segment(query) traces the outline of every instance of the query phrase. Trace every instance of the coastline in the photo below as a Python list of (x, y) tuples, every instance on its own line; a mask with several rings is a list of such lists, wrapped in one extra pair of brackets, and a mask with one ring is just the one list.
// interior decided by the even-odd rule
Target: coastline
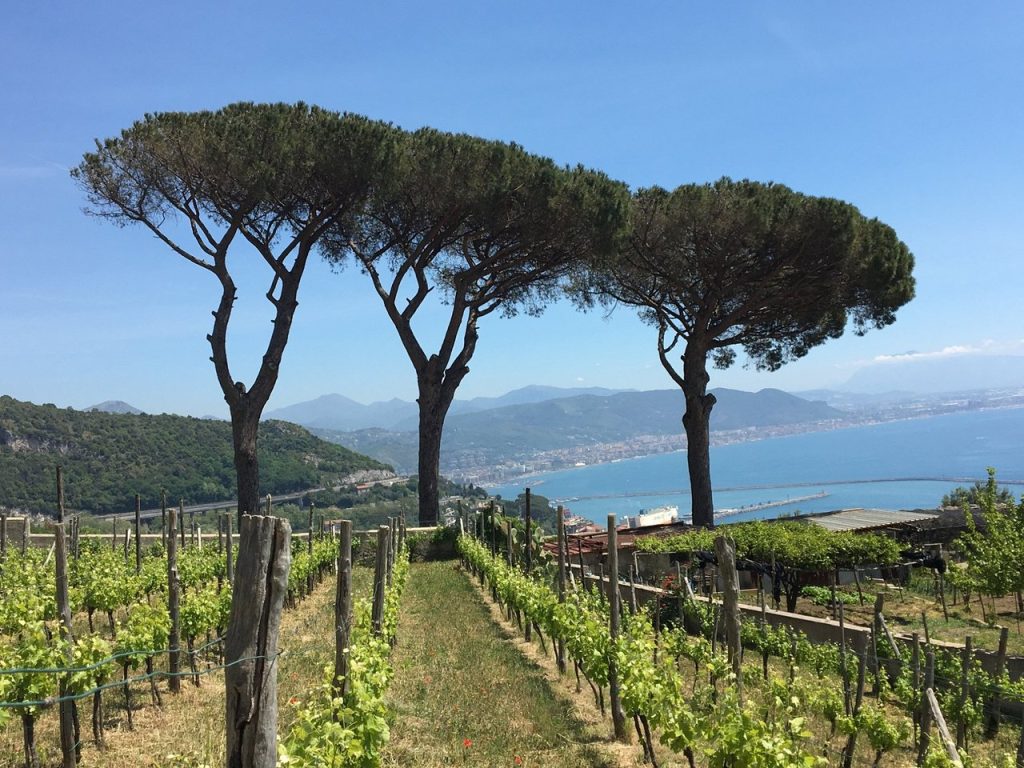
[[(711, 448), (732, 445), (737, 445), (816, 433), (830, 432), (909, 421), (918, 421), (957, 414), (1024, 409), (1024, 403), (1014, 402), (1003, 405), (985, 405), (927, 412), (893, 414), (891, 418), (879, 418), (877, 414), (873, 416), (842, 421), (812, 422), (764, 428), (749, 428), (711, 432)], [(505, 477), (500, 480), (475, 483), (485, 490), (526, 482), (552, 474), (649, 458), (655, 456), (687, 453), (685, 447), (659, 451), (652, 451), (623, 458), (587, 462), (584, 466), (570, 464), (554, 468), (546, 468)], [(977, 478), (955, 477), (912, 477), (849, 481), (836, 480), (824, 484), (845, 484), (861, 482), (889, 482), (927, 480), (958, 482), (973, 482)], [(1000, 483), (1007, 485), (1024, 485), (1024, 479), (1000, 479)], [(530, 484), (531, 489), (544, 486), (545, 479)], [(769, 488), (773, 486), (754, 485), (742, 487), (748, 489)], [(637, 436), (636, 440), (652, 437), (663, 438), (667, 436)], [(597, 444), (581, 450), (593, 450), (604, 444)], [(685, 443), (685, 435), (681, 433), (676, 437)], [(523, 459), (521, 463), (527, 463), (532, 459)], [(824, 483), (812, 483), (808, 485), (821, 485)], [(794, 484), (786, 484), (781, 487), (789, 487)]]

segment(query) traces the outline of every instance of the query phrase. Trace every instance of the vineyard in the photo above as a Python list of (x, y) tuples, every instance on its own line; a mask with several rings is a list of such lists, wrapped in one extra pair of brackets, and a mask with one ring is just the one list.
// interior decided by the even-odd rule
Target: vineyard
[[(756, 524), (638, 542), (639, 553), (671, 556), (656, 585), (640, 584), (635, 561), (621, 563), (612, 519), (604, 561), (583, 563), (583, 547), (560, 527), (552, 540), (526, 519), (503, 517), (493, 508), (465, 517), (456, 544), (461, 566), (410, 566), (408, 552), (445, 537), (441, 531), (408, 538), (399, 519), (354, 541), (350, 523), (315, 525), (293, 539), (284, 520), (245, 516), (240, 538), (231, 534), (228, 519), (216, 540), (183, 536), (173, 509), (158, 543), (133, 547), (119, 537), (65, 540), (59, 521), (50, 548), (4, 549), (0, 570), (0, 766), (146, 765), (177, 768), (219, 765), (234, 746), (248, 754), (232, 765), (289, 766), (494, 765), (742, 767), (959, 765), (1007, 768), (1024, 764), (1024, 681), (1011, 678), (1007, 627), (999, 628), (999, 652), (893, 632), (883, 610), (890, 586), (858, 581), (856, 593), (836, 583), (837, 570), (911, 567), (945, 584), (940, 565), (881, 536), (840, 534), (797, 524)], [(981, 594), (992, 611), (996, 589), (1014, 589), (1012, 578), (986, 580), (979, 552), (992, 557), (969, 529), (964, 572), (952, 579), (968, 605)], [(772, 607), (791, 600), (821, 607), (824, 636), (801, 633), (795, 615)], [(234, 737), (232, 723), (258, 721), (264, 712), (238, 714), (248, 700), (274, 713), (252, 736)], [(524, 636), (524, 649), (502, 649), (489, 624), (495, 619)], [(848, 623), (862, 602), (874, 603), (868, 628)], [(596, 733), (565, 710), (594, 712)], [(236, 696), (256, 679), (267, 684), (250, 698)], [(576, 705), (551, 694), (567, 681)], [(741, 572), (759, 586), (740, 595)], [(414, 597), (399, 605), (411, 573)], [(829, 576), (824, 586), (811, 584), (813, 574)], [(493, 604), (495, 617), (471, 603)], [(264, 571), (251, 570), (265, 553)]]
[[(398, 601), (408, 573), (403, 527), (397, 521), (377, 532), (377, 566), (371, 578), (366, 568), (352, 568), (351, 526), (342, 522), (340, 533), (312, 529), (284, 555), (280, 600), (289, 613), (303, 613), (305, 600), (328, 589), (319, 586), (331, 572), (339, 574), (329, 613), (316, 623), (317, 644), (286, 642), (280, 653), (239, 652), (239, 627), (256, 608), (251, 599), (233, 607), (233, 585), (247, 582), (246, 559), (233, 563), (230, 536), (204, 548), (199, 538), (179, 552), (173, 510), (164, 542), (134, 550), (93, 540), (76, 541), (67, 560), (61, 524), (51, 549), (6, 550), (0, 565), (0, 766), (106, 765), (130, 738), (140, 714), (151, 728), (154, 720), (175, 719), (176, 698), (186, 699), (221, 722), (220, 741), (200, 756), (186, 733), (176, 735), (174, 753), (135, 753), (129, 761), (152, 765), (204, 765), (224, 754), (224, 693), (251, 669), (267, 669), (263, 659), (292, 672), (277, 692), (275, 679), (264, 694), (286, 703), (281, 729), (269, 742), (291, 766), (375, 765), (387, 736), (383, 695), (391, 676), (388, 658), (397, 619)], [(239, 545), (245, 547), (249, 521), (281, 521), (245, 516)], [(206, 699), (182, 694), (183, 683), (196, 690), (210, 689)], [(353, 602), (353, 584), (364, 594)], [(296, 656), (295, 646), (310, 646)]]
[[(589, 690), (602, 711), (608, 711), (620, 739), (635, 734), (645, 761), (655, 765), (684, 758), (688, 766), (905, 765), (1012, 765), (1024, 763), (1024, 740), (1018, 727), (1001, 722), (1010, 711), (1019, 722), (1024, 684), (1010, 680), (1004, 671), (986, 672), (970, 647), (963, 653), (918, 640), (907, 650), (879, 628), (860, 644), (811, 642), (799, 632), (761, 620), (740, 622), (727, 597), (694, 595), (689, 579), (668, 578), (655, 599), (639, 607), (636, 585), (620, 583), (616, 590), (606, 578), (577, 578), (585, 571), (566, 568), (572, 550), (566, 537), (558, 536), (557, 556), (543, 562), (544, 550), (534, 550), (532, 538), (503, 520), (484, 514), (459, 541), (459, 552), (478, 581), (505, 609), (508, 620), (545, 642), (561, 668), (577, 676), (579, 690)], [(748, 568), (754, 564), (743, 559), (774, 554), (775, 573), (812, 564), (827, 571), (842, 565), (888, 564), (900, 558), (898, 547), (886, 538), (831, 534), (820, 529), (762, 524), (738, 529), (734, 547), (744, 554), (739, 563)], [(723, 567), (721, 552), (726, 540), (706, 531), (647, 547), (705, 553), (704, 561)], [(613, 573), (614, 528), (610, 526), (607, 569)]]

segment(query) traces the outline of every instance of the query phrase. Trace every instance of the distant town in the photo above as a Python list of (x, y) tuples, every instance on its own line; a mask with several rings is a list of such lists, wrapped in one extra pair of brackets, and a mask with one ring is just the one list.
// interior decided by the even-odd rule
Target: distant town
[[(844, 403), (838, 406), (844, 409), (844, 417), (812, 422), (715, 431), (711, 433), (712, 446), (735, 444), (796, 434), (834, 430), (913, 418), (922, 418), (955, 412), (1024, 407), (1024, 388), (1008, 388), (964, 393), (925, 394), (895, 398), (890, 402), (873, 400), (863, 405)], [(447, 462), (444, 471), (453, 480), (487, 487), (506, 483), (543, 473), (685, 450), (686, 440), (681, 428), (679, 433), (671, 435), (641, 435), (618, 441), (569, 447), (514, 456), (500, 463), (474, 463), (471, 455)]]

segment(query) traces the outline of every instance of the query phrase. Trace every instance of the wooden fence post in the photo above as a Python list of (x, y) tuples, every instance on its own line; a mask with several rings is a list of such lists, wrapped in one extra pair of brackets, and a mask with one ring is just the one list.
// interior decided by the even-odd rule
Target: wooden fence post
[[(73, 663), (73, 651), (72, 620), (68, 588), (67, 557), (64, 525), (65, 517), (65, 502), (62, 469), (59, 465), (56, 470), (58, 506), (58, 519), (54, 532), (56, 599), (56, 605), (61, 627), (61, 635), (67, 644), (65, 658), (70, 667)], [(63, 700), (68, 692), (69, 674), (61, 677), (59, 684), (59, 691), (62, 699), (59, 706), (60, 736), (63, 768), (75, 768), (78, 756), (77, 742), (74, 724), (76, 717), (74, 701)]]
[[(607, 520), (608, 551), (609, 569), (608, 594), (610, 609), (610, 635), (613, 647), (618, 636), (620, 623), (619, 604), (620, 597), (619, 591), (616, 517), (615, 513), (609, 513)], [(626, 744), (630, 741), (625, 722), (625, 716), (620, 699), (617, 665), (614, 657), (608, 659), (608, 673), (610, 701), (615, 739)]]
[(6, 560), (8, 534), (7, 517), (8, 517), (6, 512), (2, 512), (0, 515), (0, 561)]
[(738, 699), (742, 705), (742, 649), (740, 640), (741, 626), (739, 611), (739, 581), (735, 558), (735, 544), (724, 536), (717, 536), (714, 543), (716, 555), (723, 584), (723, 612), (722, 617), (725, 625), (728, 654), (736, 680), (736, 687)]
[(956, 736), (956, 744), (957, 748), (966, 746), (966, 736), (967, 724), (964, 716), (965, 706), (969, 696), (969, 670), (973, 658), (972, 635), (966, 635), (962, 658), (961, 675), (959, 699)]
[(935, 720), (936, 726), (948, 756), (953, 765), (962, 768), (962, 762), (957, 751), (956, 745), (951, 737), (946, 723), (935, 695), (931, 687), (926, 690), (926, 696), (932, 718)]
[[(564, 604), (566, 587), (566, 555), (563, 507), (559, 505), (556, 512), (557, 518), (558, 558), (557, 564), (558, 570), (557, 584), (558, 602)], [(556, 656), (559, 672), (564, 674), (566, 670), (564, 638), (559, 637), (556, 644)]]
[(135, 561), (135, 571), (138, 575), (141, 571), (141, 562), (142, 558), (141, 541), (141, 498), (139, 494), (135, 494)]
[(227, 764), (229, 768), (273, 768), (277, 763), (277, 647), (281, 615), (286, 593), (291, 556), (291, 529), (287, 520), (263, 516), (243, 515), (240, 533), (238, 576), (232, 598), (231, 614), (225, 640), (225, 677)]
[(180, 530), (180, 548), (183, 552), (186, 548), (185, 529), (184, 499), (179, 499), (178, 519), (177, 523)]
[(340, 524), (340, 535), (341, 539), (338, 554), (338, 559), (335, 607), (335, 660), (334, 687), (336, 695), (344, 696), (348, 689), (348, 659), (352, 618), (352, 567), (351, 544), (352, 521), (342, 520)]
[(382, 635), (383, 627), (384, 598), (385, 596), (387, 559), (390, 531), (389, 526), (383, 525), (378, 527), (372, 611), (371, 615), (373, 632), (377, 636)]
[(177, 560), (177, 545), (178, 541), (176, 532), (177, 518), (176, 510), (171, 507), (168, 511), (167, 561), (168, 573), (168, 606), (171, 625), (169, 637), (168, 667), (169, 679), (169, 690), (174, 693), (180, 693), (180, 679), (179, 675), (180, 667), (180, 599)]
[(167, 494), (165, 489), (161, 489), (161, 544), (166, 552), (167, 547)]
[(228, 583), (233, 583), (234, 570), (233, 555), (233, 516), (229, 509), (225, 517), (226, 539), (226, 576)]
[(934, 685), (934, 652), (929, 644), (927, 647), (925, 673), (920, 706), (920, 732), (917, 759), (917, 765), (923, 765), (930, 745), (930, 731), (932, 714), (927, 695)]
[(1000, 683), (1005, 667), (1008, 637), (1008, 627), (1001, 627), (996, 661), (994, 693), (985, 701), (986, 722), (985, 733), (986, 739), (993, 739), (998, 733), (999, 727), (1001, 698)]

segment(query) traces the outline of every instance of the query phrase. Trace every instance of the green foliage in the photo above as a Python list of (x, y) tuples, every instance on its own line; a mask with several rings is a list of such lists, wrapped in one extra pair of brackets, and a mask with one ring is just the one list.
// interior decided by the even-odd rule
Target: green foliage
[(965, 508), (965, 532), (955, 541), (967, 564), (966, 570), (952, 568), (948, 575), (956, 586), (968, 591), (976, 590), (986, 595), (997, 596), (1024, 589), (1024, 499), (1018, 504), (1000, 502), (1000, 494), (996, 484), (996, 470), (989, 467), (987, 483), (977, 499), (985, 524), (985, 532), (979, 531), (975, 525), (973, 514)]
[[(777, 564), (790, 568), (831, 570), (837, 568), (867, 565), (890, 565), (899, 561), (900, 545), (892, 539), (878, 534), (860, 534), (847, 531), (833, 532), (816, 525), (783, 521), (768, 522), (757, 521), (721, 527), (718, 533), (726, 532), (736, 543), (738, 556), (761, 563), (770, 563), (774, 553)], [(712, 551), (716, 532), (705, 530), (692, 530), (678, 535), (657, 537), (647, 536), (637, 540), (637, 550), (649, 552), (677, 552)]]
[[(159, 507), (162, 490), (166, 489), (169, 501), (183, 498), (195, 503), (234, 498), (236, 483), (230, 423), (223, 421), (166, 415), (158, 416), (85, 412), (31, 404), (0, 395), (0, 505), (50, 513), (57, 507), (53, 484), (56, 465), (63, 466), (68, 508), (99, 513), (129, 510), (133, 504), (132, 494), (139, 492), (144, 508)], [(386, 468), (378, 462), (317, 438), (299, 426), (271, 420), (260, 425), (259, 448), (262, 493), (277, 494), (325, 485), (356, 470)]]
[(364, 599), (357, 603), (349, 653), (349, 677), (344, 697), (337, 694), (331, 667), (325, 670), (323, 685), (305, 702), (297, 703), (298, 709), (291, 730), (279, 742), (279, 765), (301, 768), (378, 768), (382, 750), (389, 737), (388, 708), (383, 698), (394, 672), (389, 660), (391, 644), (397, 626), (399, 602), (408, 576), (408, 555), (404, 549), (396, 559), (392, 582), (385, 595), (385, 608), (381, 636), (372, 633), (370, 601)]
[[(959, 486), (949, 493), (943, 496), (941, 503), (942, 507), (953, 507), (976, 506), (987, 503), (992, 496), (993, 492), (988, 482), (976, 481), (973, 486), (966, 488)], [(994, 490), (994, 501), (998, 505), (1013, 504), (1015, 500), (1012, 491), (1006, 487), (1000, 487)]]
[[(833, 598), (832, 591), (829, 587), (813, 586), (806, 586), (801, 589), (801, 596), (811, 600), (815, 605), (829, 607), (833, 606)], [(858, 599), (852, 595), (837, 589), (835, 592), (835, 602), (847, 605), (858, 604)]]

